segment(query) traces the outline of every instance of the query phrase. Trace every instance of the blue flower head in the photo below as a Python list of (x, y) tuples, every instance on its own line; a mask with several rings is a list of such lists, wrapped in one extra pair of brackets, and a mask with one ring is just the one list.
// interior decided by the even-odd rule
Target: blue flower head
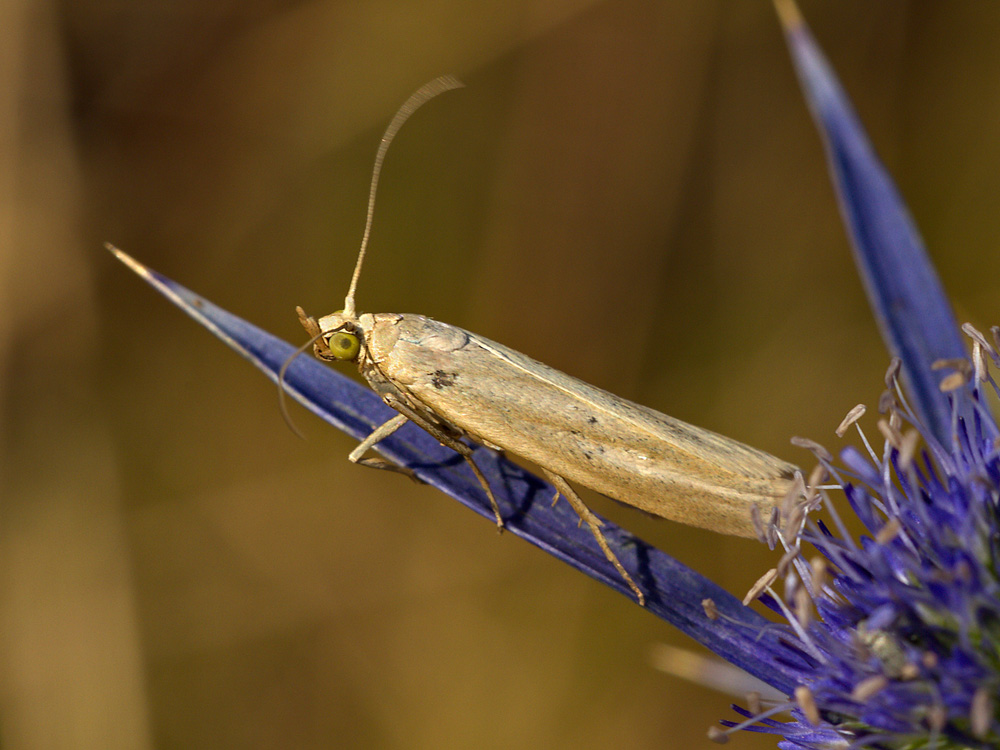
[[(893, 358), (879, 406), (877, 446), (862, 432), (863, 450), (845, 448), (837, 459), (812, 441), (796, 441), (816, 455), (816, 468), (761, 530), (762, 537), (785, 552), (749, 595), (783, 620), (769, 620), (708, 579), (607, 521), (605, 536), (646, 594), (648, 609), (773, 688), (783, 698), (764, 701), (752, 696), (736, 711), (746, 720), (710, 734), (722, 742), (739, 728), (779, 735), (781, 748), (994, 748), (1000, 746), (1000, 525), (1000, 430), (984, 401), (998, 389), (989, 367), (1000, 365), (998, 328), (987, 336), (966, 325), (964, 338), (895, 186), (874, 153), (851, 106), (791, 1), (777, 0), (792, 58), (823, 138), (855, 257), (877, 320)], [(631, 592), (566, 503), (550, 508), (553, 488), (495, 452), (480, 448), (474, 459), (491, 485), (509, 530), (627, 596)], [(288, 394), (325, 420), (360, 440), (395, 414), (374, 393), (310, 358), (298, 357), (283, 375)], [(275, 380), (294, 347), (232, 315), (113, 248), (118, 257), (171, 300)], [(414, 425), (407, 425), (377, 445), (383, 455), (492, 521), (495, 515), (477, 480), (460, 460)], [(829, 498), (842, 490), (856, 521), (839, 515)], [(841, 435), (862, 416), (859, 406), (843, 421)], [(851, 531), (859, 521), (865, 531), (859, 540)]]
[[(895, 187), (872, 150), (844, 94), (791, 1), (777, 3), (799, 78), (825, 141), (831, 171), (868, 295), (893, 357), (878, 408), (881, 445), (877, 450), (861, 431), (865, 451), (845, 447), (838, 462), (823, 448), (806, 440), (798, 443), (813, 449), (819, 463), (800, 499), (786, 510), (783, 530), (770, 529), (787, 553), (759, 586), (761, 601), (787, 620), (779, 629), (789, 646), (812, 663), (797, 675), (788, 701), (752, 711), (737, 708), (747, 721), (726, 725), (781, 735), (783, 748), (871, 747), (996, 748), (1000, 743), (1000, 581), (1000, 525), (997, 518), (1000, 499), (1000, 431), (985, 402), (988, 391), (999, 392), (989, 367), (999, 365), (1000, 329), (992, 328), (990, 340), (970, 325), (962, 326), (973, 350), (970, 362), (946, 298)], [(856, 540), (834, 508), (821, 482), (833, 480), (867, 533)], [(837, 431), (841, 437), (865, 412), (860, 406), (851, 411)], [(790, 709), (795, 721), (783, 722), (770, 718)], [(773, 592), (770, 584), (780, 578), (785, 583), (781, 597)], [(717, 730), (712, 736), (722, 741), (729, 734)], [(821, 508), (828, 522), (811, 515)]]
[[(776, 569), (761, 582), (762, 601), (789, 622), (780, 629), (790, 646), (812, 663), (800, 673), (789, 701), (752, 712), (737, 708), (747, 721), (725, 725), (783, 735), (782, 747), (896, 747), (985, 748), (998, 746), (997, 695), (1000, 684), (1000, 582), (996, 579), (1000, 558), (998, 429), (982, 402), (983, 388), (998, 391), (987, 364), (1000, 364), (995, 345), (969, 326), (975, 367), (964, 360), (946, 363), (952, 370), (942, 381), (954, 414), (952, 440), (944, 444), (918, 419), (899, 382), (899, 360), (894, 360), (880, 404), (882, 444), (878, 451), (861, 432), (865, 451), (846, 447), (837, 462), (817, 445), (817, 482), (832, 479), (868, 533), (856, 542), (821, 488), (791, 510), (784, 531), (773, 531), (787, 550)], [(859, 406), (843, 421), (840, 434), (853, 425), (865, 410)], [(957, 415), (964, 404), (977, 415), (970, 424)], [(770, 716), (792, 710), (795, 722), (774, 721)], [(784, 580), (784, 593), (780, 598), (771, 591), (771, 581)], [(809, 513), (822, 508), (830, 522), (815, 520)], [(715, 731), (712, 736), (722, 740), (728, 733)]]

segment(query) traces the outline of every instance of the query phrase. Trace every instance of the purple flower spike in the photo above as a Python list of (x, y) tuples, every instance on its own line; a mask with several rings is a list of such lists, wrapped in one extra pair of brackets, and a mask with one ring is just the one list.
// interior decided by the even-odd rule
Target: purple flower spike
[[(777, 4), (785, 29), (788, 46), (805, 95), (826, 147), (830, 170), (845, 223), (849, 230), (856, 263), (885, 342), (891, 353), (902, 360), (907, 388), (914, 409), (942, 443), (949, 443), (952, 437), (952, 406), (938, 388), (942, 376), (931, 369), (935, 360), (967, 358), (967, 352), (947, 297), (905, 205), (888, 173), (880, 162), (844, 91), (792, 2), (786, 1)], [(959, 416), (968, 419), (973, 413), (965, 404), (957, 404)]]

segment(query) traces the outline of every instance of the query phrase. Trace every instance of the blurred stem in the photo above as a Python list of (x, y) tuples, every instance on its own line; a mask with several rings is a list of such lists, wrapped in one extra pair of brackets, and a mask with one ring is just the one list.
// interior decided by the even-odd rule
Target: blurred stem
[[(79, 168), (73, 146), (60, 22), (55, 4), (11, 0), (0, 5), (0, 212), (0, 300), (0, 367), (3, 371), (2, 485), (0, 566), (3, 606), (0, 610), (0, 745), (7, 747), (142, 748), (151, 746), (126, 533), (116, 493), (111, 443), (99, 406), (80, 379), (87, 368), (65, 367), (66, 360), (86, 363), (96, 356), (93, 297), (77, 231), (81, 197)], [(59, 345), (53, 347), (52, 330), (57, 328)]]

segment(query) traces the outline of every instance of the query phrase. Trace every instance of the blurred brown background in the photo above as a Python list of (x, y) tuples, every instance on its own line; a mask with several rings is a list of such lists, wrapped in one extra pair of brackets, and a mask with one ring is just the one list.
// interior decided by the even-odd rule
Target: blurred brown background
[[(321, 315), (340, 307), (361, 234), (370, 168), (381, 130), (413, 88), (449, 71), (469, 85), (426, 106), (404, 129), (386, 160), (369, 261), (358, 295), (361, 309), (425, 313), (479, 332), (610, 390), (801, 463), (809, 459), (787, 443), (797, 433), (837, 446), (832, 431), (847, 408), (877, 398), (886, 359), (855, 276), (822, 158), (769, 3), (544, 0), (381, 2), (10, 1), (0, 4), (0, 342), (4, 423), (0, 519), (0, 743), (5, 748), (513, 748), (704, 747), (706, 727), (729, 714), (729, 698), (654, 671), (648, 652), (658, 642), (696, 648), (655, 617), (424, 487), (345, 463), (352, 442), (297, 409), (305, 443), (283, 426), (273, 385), (135, 278), (100, 247), (106, 239), (222, 306), (296, 343), (303, 340), (293, 305)], [(913, 209), (962, 318), (985, 327), (996, 321), (1000, 5), (971, 2), (802, 4)], [(771, 563), (759, 546), (658, 522), (596, 498), (595, 506), (739, 594)], [(738, 747), (772, 747), (775, 740), (741, 736)]]

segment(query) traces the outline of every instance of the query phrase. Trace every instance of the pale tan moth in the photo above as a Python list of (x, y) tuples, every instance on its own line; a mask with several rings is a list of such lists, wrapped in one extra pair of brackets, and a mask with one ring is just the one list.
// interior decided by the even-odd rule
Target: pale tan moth
[(343, 310), (317, 319), (296, 308), (320, 360), (356, 362), (364, 379), (399, 414), (378, 427), (348, 455), (351, 462), (410, 473), (384, 459), (364, 456), (368, 450), (410, 420), (464, 457), (489, 497), (499, 527), (504, 526), (500, 510), (487, 480), (476, 465), (465, 439), (533, 461), (587, 525), (604, 553), (643, 605), (646, 597), (617, 558), (601, 531), (601, 523), (569, 484), (575, 482), (654, 515), (730, 535), (754, 537), (753, 506), (769, 511), (791, 490), (796, 467), (770, 455), (710, 431), (698, 428), (590, 385), (479, 335), (420, 315), (391, 313), (356, 314), (355, 293), (370, 234), (376, 188), (387, 147), (405, 120), (428, 99), (463, 84), (448, 75), (423, 86), (401, 107), (385, 132), (375, 159), (364, 236)]

